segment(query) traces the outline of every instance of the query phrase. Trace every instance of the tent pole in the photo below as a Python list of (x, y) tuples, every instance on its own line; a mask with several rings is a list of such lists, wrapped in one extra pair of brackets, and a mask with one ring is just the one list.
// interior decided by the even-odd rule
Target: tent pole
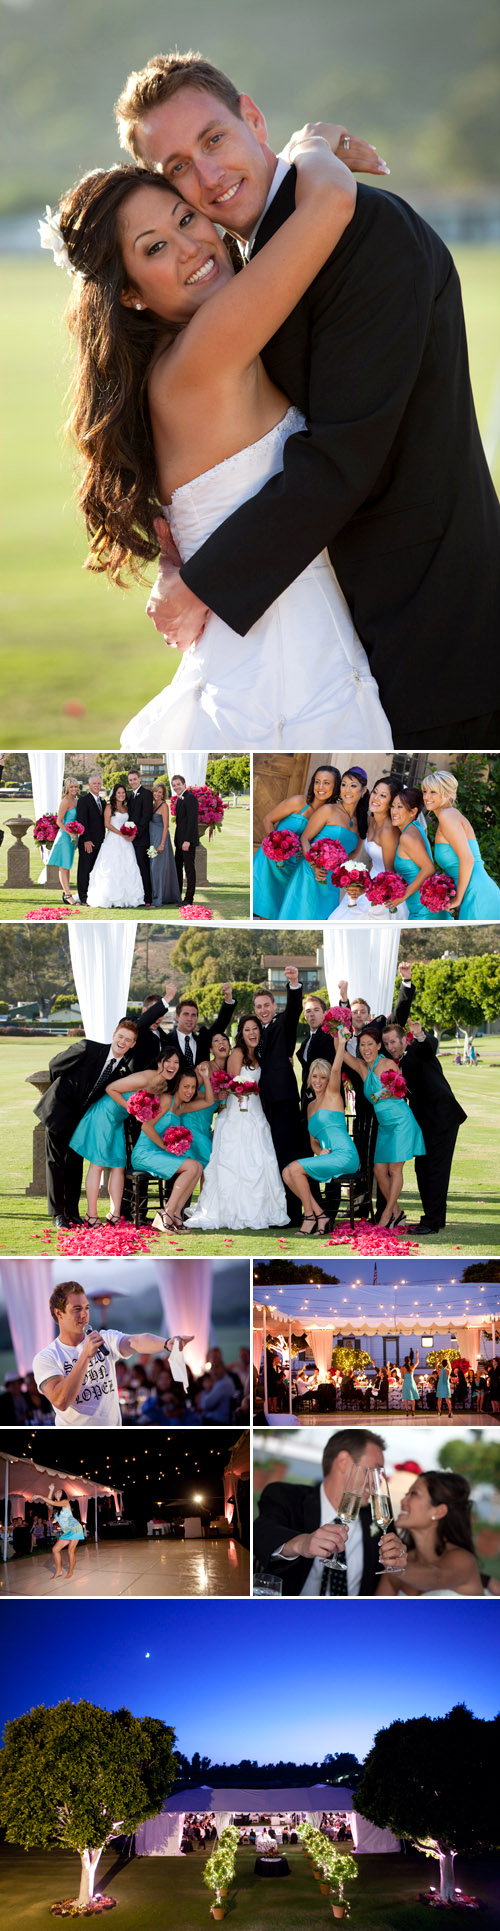
[(94, 1489), (95, 1517), (95, 1544), (97, 1549), (98, 1543), (98, 1529), (97, 1506), (97, 1487), (95, 1484)]
[(9, 1479), (9, 1464), (8, 1459), (6, 1456), (5, 1467), (4, 1500), (5, 1515), (4, 1520), (3, 1547), (3, 1561), (6, 1562), (7, 1558), (8, 1524)]
[(292, 1415), (292, 1358), (291, 1335), (291, 1317), (288, 1318), (288, 1336), (289, 1358), (289, 1414)]
[(266, 1320), (266, 1307), (264, 1304), (263, 1315), (263, 1338), (264, 1360), (264, 1408), (267, 1416), (268, 1411), (268, 1392), (267, 1369), (267, 1343)]

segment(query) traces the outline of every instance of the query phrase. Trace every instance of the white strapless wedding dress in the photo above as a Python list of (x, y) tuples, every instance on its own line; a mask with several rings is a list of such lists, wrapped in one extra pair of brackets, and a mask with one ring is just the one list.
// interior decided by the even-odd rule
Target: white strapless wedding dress
[[(288, 1224), (286, 1200), (269, 1126), (257, 1091), (241, 1101), (232, 1093), (216, 1119), (213, 1137), (213, 1150), (205, 1172), (202, 1190), (196, 1207), (186, 1215), (190, 1227), (211, 1230), (225, 1228), (236, 1231), (265, 1229)], [(250, 1080), (258, 1088), (260, 1069), (242, 1068), (242, 1081)]]
[[(144, 893), (141, 877), (134, 850), (134, 841), (117, 836), (110, 830), (106, 835), (90, 877), (87, 900), (88, 906), (98, 909), (137, 907), (144, 904)], [(128, 813), (115, 812), (111, 819), (111, 825), (118, 830), (127, 821)]]
[[(390, 913), (387, 906), (371, 905), (365, 894), (349, 909), (345, 893), (338, 907), (330, 916), (329, 923), (332, 919), (338, 922), (368, 922), (384, 920), (388, 922), (394, 920), (403, 922), (409, 919), (407, 902), (401, 902), (394, 913)], [(372, 861), (370, 877), (372, 880), (385, 869), (381, 847), (376, 842), (364, 839), (364, 850)], [(359, 863), (363, 862), (362, 856)]]
[[(248, 749), (320, 749), (332, 742), (340, 751), (360, 743), (364, 750), (392, 748), (391, 732), (363, 648), (355, 632), (350, 613), (325, 549), (290, 585), (243, 638), (231, 629), (215, 614), (211, 614), (201, 641), (186, 651), (171, 683), (125, 726), (120, 745), (136, 753), (175, 743), (187, 748), (224, 751)], [(165, 513), (182, 560), (186, 562), (227, 518), (283, 468), (283, 448), (287, 437), (305, 426), (301, 413), (292, 406), (280, 423), (259, 440), (176, 490)]]

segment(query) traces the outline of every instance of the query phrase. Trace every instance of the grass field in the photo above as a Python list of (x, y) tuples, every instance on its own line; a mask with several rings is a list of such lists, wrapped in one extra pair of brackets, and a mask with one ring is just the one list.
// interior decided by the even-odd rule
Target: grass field
[[(56, 274), (46, 256), (37, 261), (4, 261), (1, 268), (5, 351), (4, 416), (4, 640), (2, 662), (4, 709), (3, 741), (7, 748), (29, 745), (72, 748), (84, 741), (115, 749), (126, 720), (171, 679), (179, 661), (176, 652), (168, 651), (145, 615), (146, 589), (136, 586), (122, 593), (101, 578), (82, 572), (86, 544), (75, 505), (73, 462), (61, 434), (71, 367), (62, 316), (68, 293), (66, 276)], [(472, 378), (480, 427), (486, 431), (498, 379), (498, 319), (500, 295), (500, 249), (458, 248), (468, 329)]]
[[(204, 1853), (195, 1853), (181, 1859), (141, 1858), (122, 1865), (110, 1853), (100, 1861), (97, 1887), (117, 1899), (119, 1931), (136, 1931), (147, 1923), (148, 1931), (174, 1931), (174, 1927), (204, 1927), (208, 1931), (211, 1895), (202, 1881)], [(235, 1881), (226, 1902), (226, 1916), (234, 1931), (277, 1931), (286, 1924), (287, 1931), (320, 1931), (333, 1923), (329, 1897), (322, 1895), (301, 1849), (291, 1846), (286, 1851), (291, 1876), (281, 1880), (254, 1877), (255, 1851), (243, 1849), (237, 1853)], [(437, 1865), (413, 1853), (406, 1856), (361, 1856), (358, 1879), (349, 1887), (352, 1931), (424, 1931), (429, 1921), (428, 1909), (418, 1903), (418, 1892), (438, 1882)], [(40, 1931), (47, 1925), (49, 1904), (58, 1898), (74, 1895), (78, 1888), (78, 1860), (66, 1854), (22, 1853), (3, 1845), (0, 1858), (0, 1879), (6, 1922), (15, 1924), (18, 1931)], [(484, 1906), (481, 1921), (489, 1931), (498, 1931), (500, 1916), (498, 1901), (498, 1867), (491, 1858), (467, 1864), (456, 1859), (456, 1881), (463, 1891), (480, 1896)], [(453, 1931), (463, 1922), (463, 1912), (448, 1908), (447, 1923)]]
[[(196, 903), (209, 906), (213, 917), (223, 921), (249, 918), (250, 903), (250, 815), (248, 801), (226, 811), (223, 829), (207, 844), (209, 889), (197, 888)], [(0, 849), (0, 920), (22, 920), (27, 910), (40, 905), (56, 906), (61, 904), (61, 887), (50, 890), (41, 887), (32, 891), (12, 891), (6, 887), (8, 849), (13, 842), (11, 833), (7, 831)], [(101, 911), (81, 907), (78, 917), (83, 920), (146, 918), (150, 921), (175, 920), (181, 924), (178, 908), (174, 906), (169, 908)], [(12, 803), (0, 798), (0, 827), (4, 827), (7, 819), (24, 813), (29, 819), (33, 813), (32, 803), (28, 798)], [(30, 854), (30, 875), (36, 880), (40, 870), (39, 853), (29, 832), (25, 841)], [(76, 892), (76, 861), (73, 865), (71, 879), (72, 889)]]
[[(424, 1254), (496, 1255), (500, 1245), (500, 1172), (498, 1119), (500, 1112), (500, 1038), (480, 1041), (481, 1059), (477, 1069), (455, 1067), (452, 1054), (444, 1059), (445, 1074), (469, 1116), (458, 1137), (448, 1204), (448, 1226), (440, 1235), (421, 1244)], [(34, 1089), (24, 1083), (31, 1072), (46, 1065), (57, 1044), (49, 1040), (17, 1040), (0, 1037), (0, 1134), (3, 1151), (0, 1199), (0, 1252), (6, 1254), (35, 1253), (40, 1246), (33, 1238), (47, 1226), (46, 1202), (25, 1196), (24, 1190), (31, 1177)], [(278, 1232), (230, 1234), (230, 1230), (217, 1233), (193, 1233), (175, 1241), (175, 1248), (191, 1255), (227, 1253), (263, 1257), (277, 1253)], [(409, 1219), (418, 1219), (421, 1209), (412, 1166), (407, 1163), (403, 1198)], [(304, 1242), (299, 1232), (284, 1230), (286, 1245), (278, 1250), (296, 1259), (304, 1251)], [(314, 1257), (334, 1259), (335, 1248), (316, 1238), (313, 1245)], [(173, 1250), (167, 1236), (161, 1236), (155, 1251), (166, 1254)], [(346, 1257), (353, 1251), (349, 1242), (341, 1251)], [(50, 1250), (56, 1252), (54, 1234)], [(104, 1218), (104, 1201), (99, 1209)]]

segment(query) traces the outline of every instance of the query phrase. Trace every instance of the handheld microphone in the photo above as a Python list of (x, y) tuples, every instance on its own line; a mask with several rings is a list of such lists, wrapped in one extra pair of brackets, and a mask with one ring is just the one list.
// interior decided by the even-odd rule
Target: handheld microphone
[[(103, 1342), (93, 1358), (97, 1360), (102, 1360), (109, 1357), (109, 1351)], [(89, 1323), (85, 1331), (85, 1336), (87, 1336), (94, 1331), (90, 1323)]]

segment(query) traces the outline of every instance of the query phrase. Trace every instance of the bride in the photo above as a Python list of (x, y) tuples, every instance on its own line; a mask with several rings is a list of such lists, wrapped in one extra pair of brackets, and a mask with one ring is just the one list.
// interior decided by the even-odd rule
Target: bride
[(87, 899), (87, 905), (94, 908), (137, 907), (144, 904), (144, 891), (133, 845), (133, 839), (123, 835), (123, 827), (128, 823), (127, 798), (126, 788), (118, 783), (114, 788), (109, 802), (103, 811), (106, 834), (90, 876)]
[(378, 1586), (377, 1595), (393, 1596), (399, 1593), (410, 1596), (482, 1596), (483, 1589), (472, 1537), (470, 1491), (469, 1483), (461, 1475), (432, 1470), (421, 1473), (404, 1495), (395, 1525), (398, 1532), (405, 1531), (408, 1553), (404, 1568), (400, 1571), (386, 1571)]
[[(69, 323), (77, 343), (76, 394), (70, 427), (86, 463), (79, 497), (90, 541), (88, 568), (106, 571), (116, 583), (158, 555), (158, 511), (163, 504), (177, 548), (185, 562), (228, 515), (282, 470), (285, 440), (305, 426), (305, 419), (267, 375), (260, 353), (320, 272), (353, 216), (356, 196), (354, 179), (320, 135), (293, 136), (287, 155), (297, 170), (296, 208), (240, 275), (226, 242), (211, 221), (189, 207), (163, 177), (131, 166), (89, 174), (63, 197), (56, 217), (41, 225), (42, 242), (76, 275)], [(210, 613), (200, 643), (190, 645), (172, 682), (124, 729), (121, 745), (146, 750), (168, 741), (209, 749), (318, 747), (332, 739), (340, 748), (356, 740), (368, 748), (391, 746), (391, 733), (365, 653), (325, 550), (303, 571), (243, 639)], [(307, 640), (307, 674), (304, 678), (304, 636)]]
[(205, 1171), (203, 1187), (196, 1207), (186, 1217), (190, 1228), (216, 1229), (227, 1227), (234, 1231), (253, 1230), (289, 1224), (285, 1196), (269, 1126), (263, 1111), (258, 1091), (261, 1072), (258, 1057), (262, 1028), (254, 1015), (240, 1016), (234, 1047), (227, 1061), (227, 1073), (239, 1087), (251, 1084), (254, 1089), (250, 1094), (231, 1092), (215, 1123), (212, 1154)]

